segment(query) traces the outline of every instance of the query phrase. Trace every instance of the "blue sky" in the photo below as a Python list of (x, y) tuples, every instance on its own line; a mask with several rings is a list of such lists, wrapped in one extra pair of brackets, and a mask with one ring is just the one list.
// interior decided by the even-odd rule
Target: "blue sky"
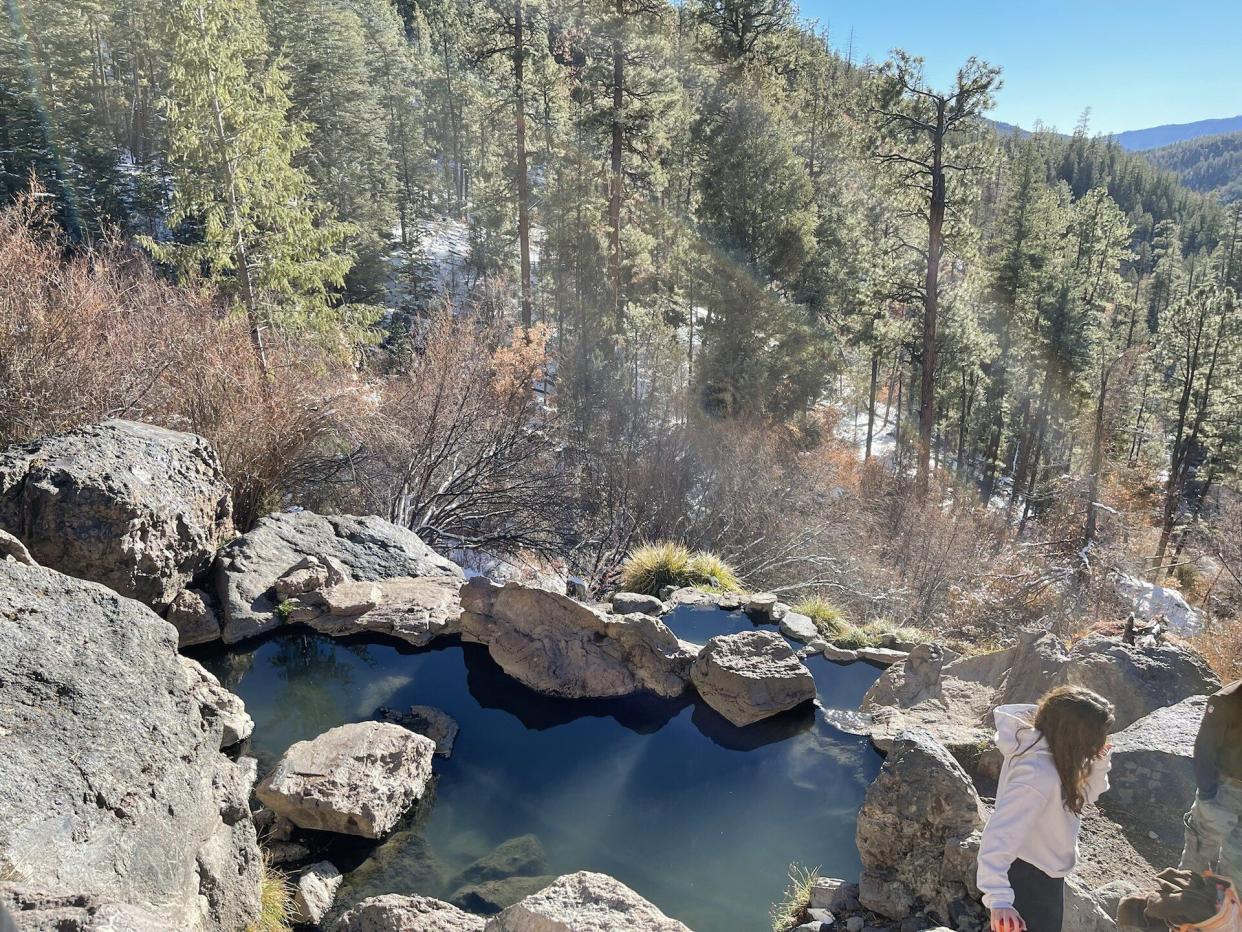
[(855, 58), (883, 59), (890, 48), (901, 47), (926, 59), (928, 74), (935, 84), (946, 85), (964, 59), (973, 53), (1003, 68), (1005, 84), (992, 117), (1029, 128), (1037, 119), (1062, 131), (1072, 130), (1085, 106), (1091, 108), (1090, 131), (1104, 133), (1242, 114), (1242, 0), (991, 0), (921, 0), (799, 0), (803, 17), (828, 26), (833, 46), (845, 50), (853, 28)]

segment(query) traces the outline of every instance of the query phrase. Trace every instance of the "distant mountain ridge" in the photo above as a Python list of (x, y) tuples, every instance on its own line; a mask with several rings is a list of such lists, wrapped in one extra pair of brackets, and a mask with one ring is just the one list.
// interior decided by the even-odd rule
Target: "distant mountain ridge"
[(1175, 173), (1181, 183), (1193, 190), (1216, 196), (1226, 204), (1242, 199), (1242, 130), (1235, 132), (1204, 136), (1141, 152), (1142, 156), (1161, 168)]
[(1211, 119), (1182, 124), (1168, 124), (1149, 128), (1126, 131), (1116, 134), (1111, 137), (1124, 148), (1133, 151), (1144, 151), (1204, 137), (1242, 131), (1242, 115), (1232, 117)]

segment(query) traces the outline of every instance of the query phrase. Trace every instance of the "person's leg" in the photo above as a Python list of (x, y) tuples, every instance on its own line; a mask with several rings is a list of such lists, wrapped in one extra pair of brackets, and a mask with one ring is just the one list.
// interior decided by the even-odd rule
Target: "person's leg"
[(1014, 892), (1014, 907), (1026, 924), (1027, 932), (1061, 932), (1063, 920), (1064, 879), (1050, 877), (1026, 862), (1017, 859), (1009, 870), (1009, 880)]
[(1233, 824), (1222, 825), (1223, 835), (1220, 851), (1220, 861), (1216, 872), (1242, 885), (1242, 782), (1233, 780), (1223, 781), (1218, 794), (1218, 801)]
[(1197, 798), (1185, 819), (1186, 830), (1184, 847), (1179, 868), (1198, 873), (1213, 867), (1218, 860), (1226, 830), (1231, 821), (1226, 807), (1222, 805), (1219, 797), (1225, 791), (1221, 788), (1218, 792), (1218, 798), (1207, 800)]

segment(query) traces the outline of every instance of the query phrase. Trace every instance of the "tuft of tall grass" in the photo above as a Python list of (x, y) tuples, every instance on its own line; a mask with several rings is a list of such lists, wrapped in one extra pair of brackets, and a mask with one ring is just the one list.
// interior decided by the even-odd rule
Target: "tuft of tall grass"
[(788, 932), (807, 921), (812, 888), (819, 877), (818, 868), (803, 868), (795, 863), (789, 867), (789, 883), (781, 900), (771, 906), (770, 915), (772, 932)]
[(884, 640), (890, 636), (901, 642), (917, 643), (927, 643), (930, 637), (923, 631), (917, 628), (901, 626), (897, 623), (886, 619), (878, 619), (859, 626), (847, 626), (845, 631), (833, 639), (838, 646), (850, 649), (881, 646)]
[(804, 599), (793, 607), (793, 611), (810, 617), (822, 637), (826, 640), (833, 640), (843, 635), (849, 627), (845, 621), (842, 611), (822, 596), (816, 595)]
[(261, 899), (259, 916), (247, 927), (246, 932), (291, 932), (293, 921), (292, 892), (288, 880), (284, 874), (270, 865), (265, 853), (262, 863), (260, 877), (260, 887)]
[(658, 596), (663, 587), (707, 586), (724, 591), (741, 591), (741, 582), (735, 570), (725, 561), (717, 555), (705, 552), (692, 552), (685, 546), (675, 542), (663, 541), (643, 544), (635, 548), (622, 566), (620, 585), (623, 590)]

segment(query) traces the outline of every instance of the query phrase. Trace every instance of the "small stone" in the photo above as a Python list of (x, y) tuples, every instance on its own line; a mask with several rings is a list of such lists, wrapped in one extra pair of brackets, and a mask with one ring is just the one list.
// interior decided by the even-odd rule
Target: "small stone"
[(858, 652), (852, 649), (842, 648), (832, 644), (828, 644), (821, 652), (828, 659), (838, 663), (851, 663), (859, 659)]
[(861, 659), (877, 664), (889, 666), (905, 661), (908, 656), (907, 652), (887, 648), (865, 647), (857, 650), (857, 656)]
[(404, 713), (385, 708), (378, 709), (377, 714), (382, 720), (396, 724), (429, 738), (436, 743), (435, 754), (445, 758), (450, 757), (459, 731), (458, 723), (446, 713), (432, 706), (416, 705)]
[(612, 597), (611, 607), (614, 614), (643, 614), (655, 616), (661, 615), (665, 608), (663, 600), (646, 594), (630, 592), (618, 592)]
[(833, 913), (827, 909), (812, 907), (808, 909), (808, 914), (811, 920), (822, 925), (831, 925), (835, 923), (835, 917)]
[(294, 842), (271, 842), (264, 846), (269, 862), (274, 865), (280, 865), (299, 862), (309, 857), (310, 851), (307, 846)]
[(343, 875), (331, 862), (321, 861), (310, 866), (298, 879), (294, 893), (292, 905), (294, 921), (304, 923), (319, 924), (332, 905), (338, 889), (343, 881)]
[(382, 599), (382, 592), (379, 586), (373, 582), (359, 582), (345, 581), (322, 591), (320, 595), (330, 615), (337, 617), (351, 617), (363, 614), (377, 607)]
[(753, 593), (746, 599), (745, 610), (750, 615), (766, 619), (774, 619), (774, 611), (778, 601), (777, 596), (772, 593)]
[(862, 917), (858, 916), (852, 916), (847, 919), (846, 924), (847, 932), (860, 932), (864, 929), (865, 923)]

